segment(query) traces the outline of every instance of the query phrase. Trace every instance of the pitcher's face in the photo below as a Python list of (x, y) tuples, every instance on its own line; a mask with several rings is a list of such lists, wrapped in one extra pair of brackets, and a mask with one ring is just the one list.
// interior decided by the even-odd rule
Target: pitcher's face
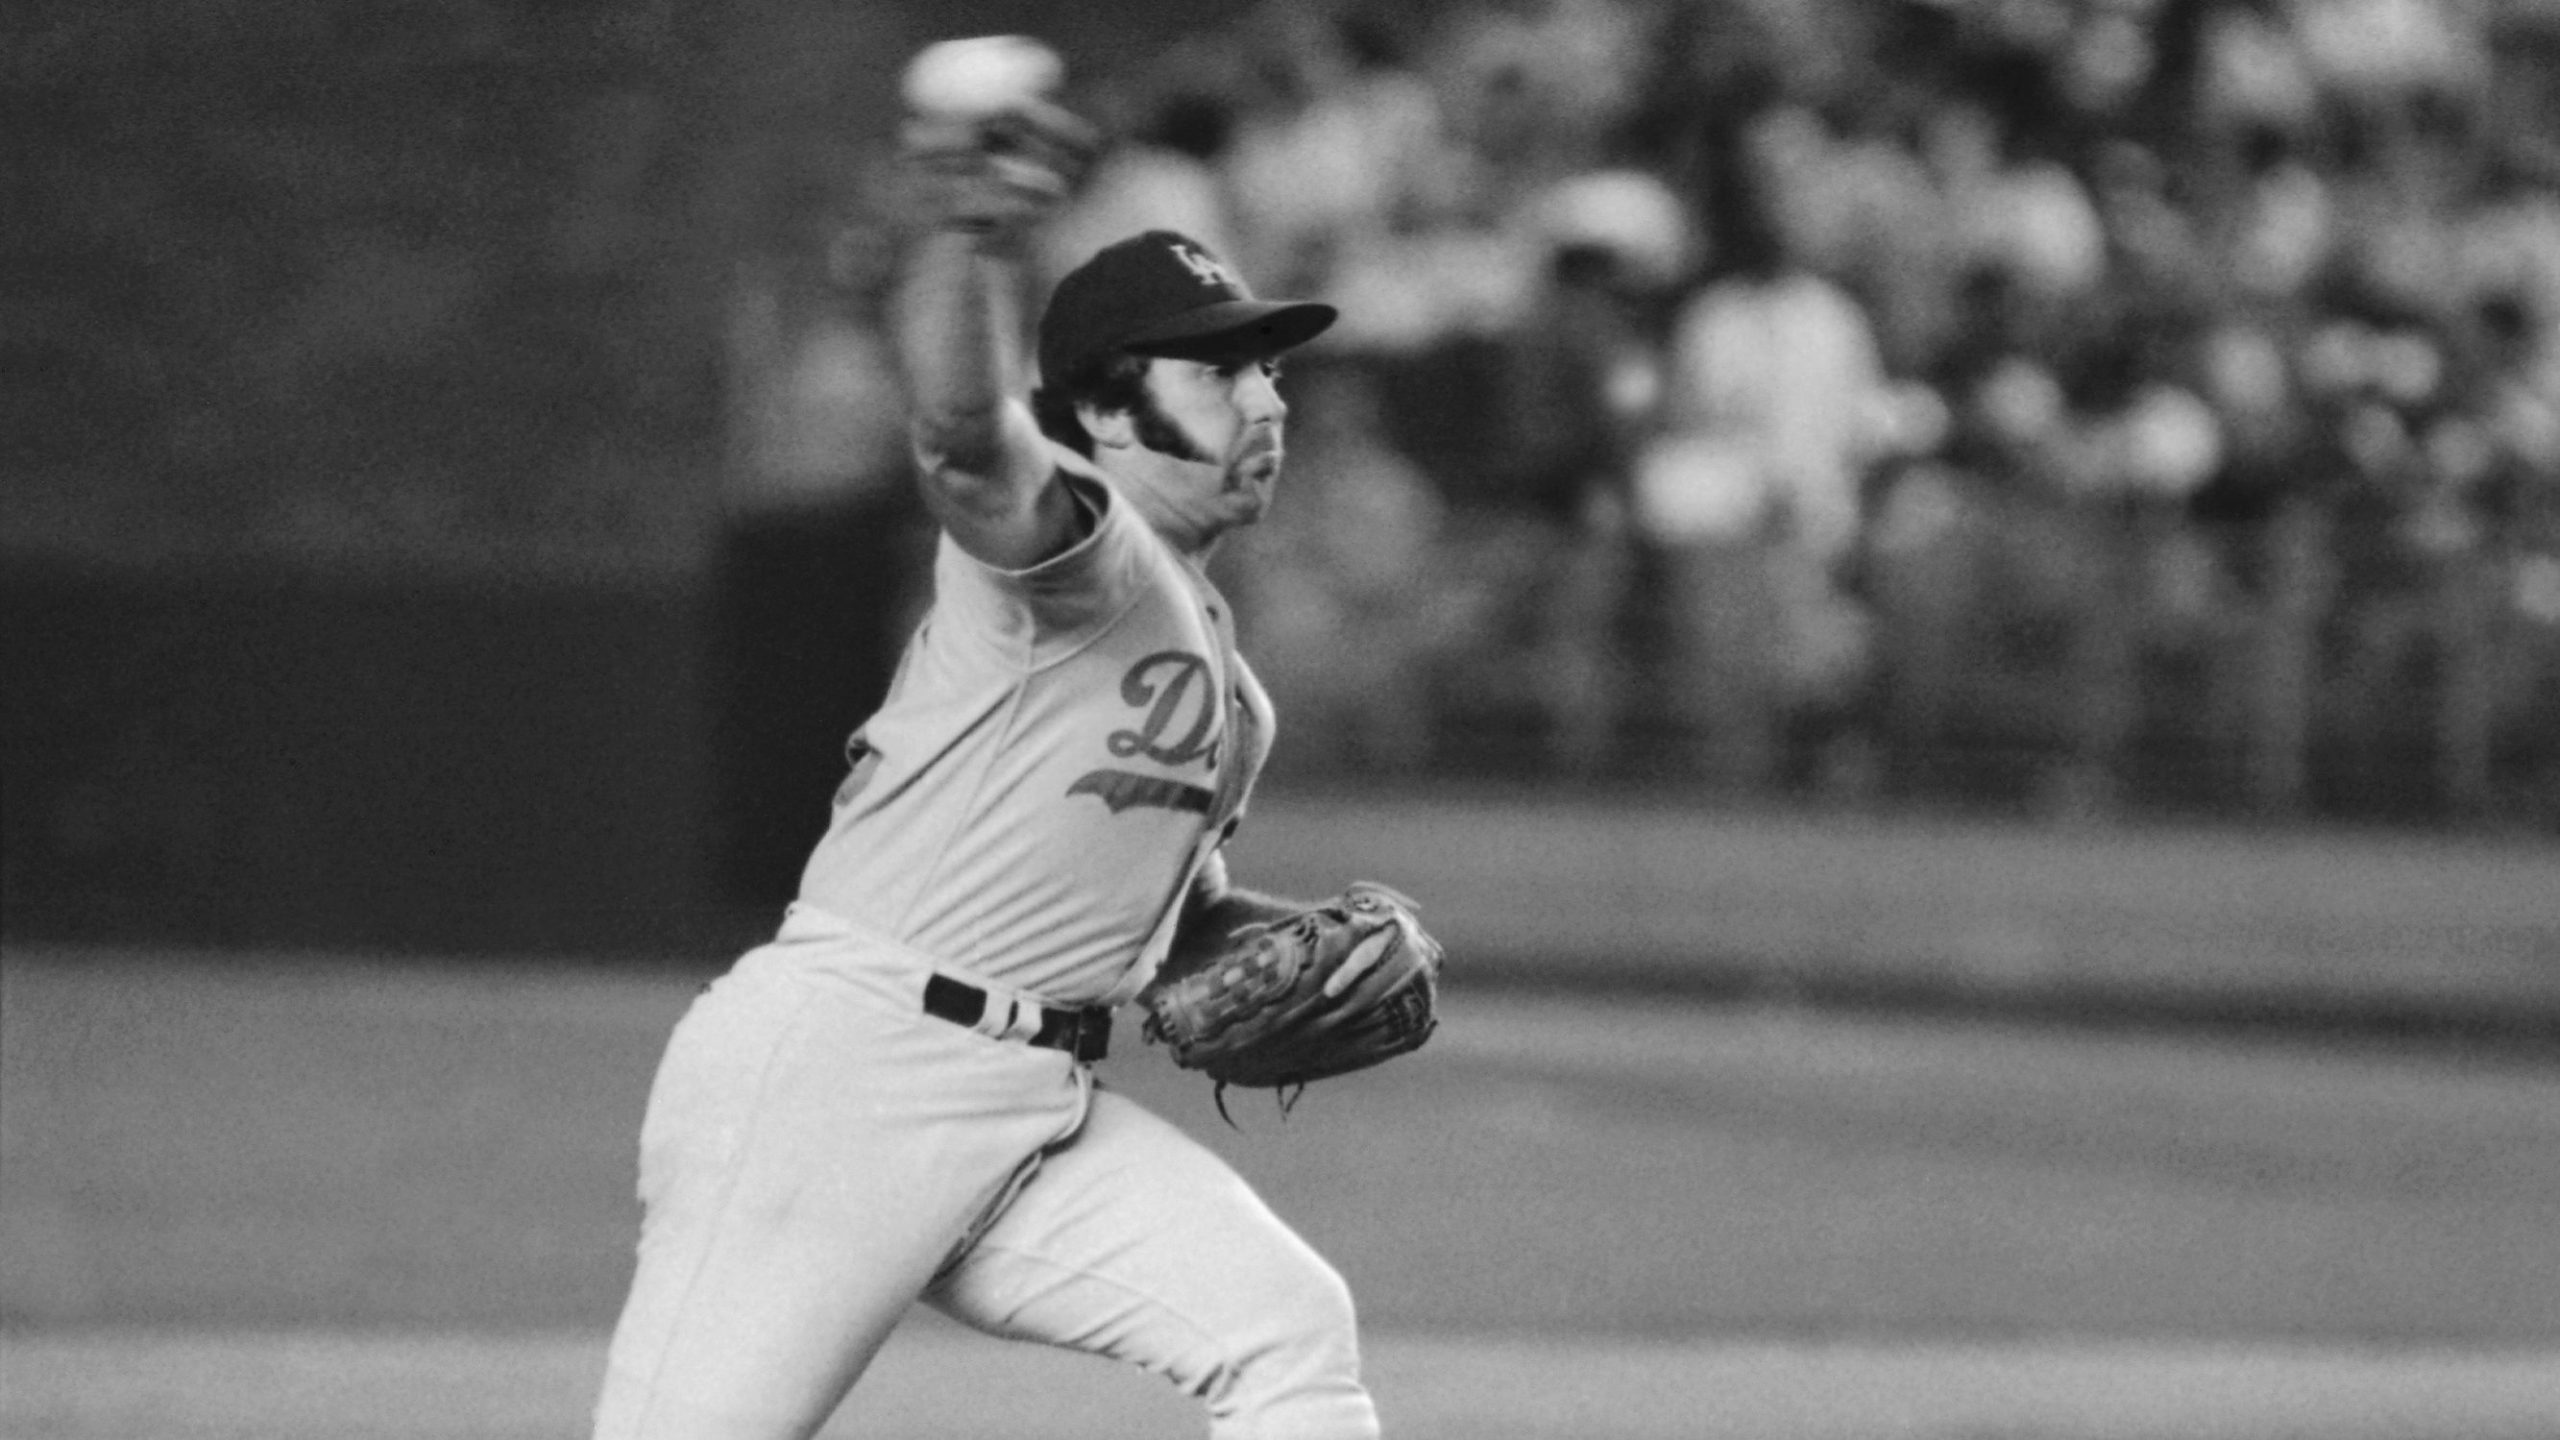
[(1284, 458), (1283, 428), (1288, 408), (1277, 390), (1278, 362), (1267, 358), (1217, 362), (1160, 358), (1151, 360), (1145, 384), (1150, 406), (1136, 417), (1140, 443), (1180, 462), (1182, 484), (1198, 488), (1194, 501), (1211, 502), (1229, 524), (1252, 523), (1268, 508)]

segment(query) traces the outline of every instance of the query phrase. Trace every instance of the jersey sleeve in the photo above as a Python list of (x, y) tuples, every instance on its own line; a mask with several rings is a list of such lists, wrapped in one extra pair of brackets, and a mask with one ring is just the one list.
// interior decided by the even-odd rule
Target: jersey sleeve
[(1061, 464), (1058, 474), (1085, 520), (1083, 536), (1058, 555), (1018, 571), (991, 566), (967, 554), (946, 535), (939, 544), (936, 566), (938, 623), (954, 622), (1011, 653), (1032, 669), (1070, 653), (1104, 629), (1134, 601), (1142, 584), (1143, 551), (1133, 527), (1141, 523), (1105, 481)]

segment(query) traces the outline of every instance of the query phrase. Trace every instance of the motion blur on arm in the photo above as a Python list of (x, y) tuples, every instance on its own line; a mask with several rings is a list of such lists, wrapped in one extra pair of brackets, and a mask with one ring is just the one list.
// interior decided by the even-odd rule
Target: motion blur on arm
[(998, 115), (917, 117), (903, 133), (902, 154), (925, 235), (915, 248), (902, 297), (899, 339), (915, 405), (911, 425), (926, 505), (958, 545), (983, 562), (1009, 570), (1032, 566), (1064, 549), (1080, 531), (1077, 507), (1056, 477), (1047, 447), (1024, 398), (1018, 305), (1031, 231), (1062, 204), (1095, 143), (1094, 131), (1074, 114), (1044, 101), (1028, 100)]

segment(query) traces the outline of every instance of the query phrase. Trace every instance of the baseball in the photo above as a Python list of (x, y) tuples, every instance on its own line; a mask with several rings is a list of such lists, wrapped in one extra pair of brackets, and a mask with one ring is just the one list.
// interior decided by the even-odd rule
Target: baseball
[(1046, 96), (1064, 81), (1064, 65), (1057, 53), (1038, 40), (1017, 34), (945, 40), (925, 47), (910, 62), (903, 78), (903, 97), (910, 108), (920, 115), (971, 117), (1000, 114)]

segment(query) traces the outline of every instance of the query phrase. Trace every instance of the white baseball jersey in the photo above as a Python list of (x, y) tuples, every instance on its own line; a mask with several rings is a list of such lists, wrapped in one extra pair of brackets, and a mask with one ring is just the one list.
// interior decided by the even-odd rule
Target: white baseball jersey
[(595, 1407), (594, 1440), (809, 1440), (916, 1301), (990, 1333), (1104, 1354), (1161, 1375), (1205, 1403), (1214, 1439), (1376, 1440), (1376, 1411), (1359, 1379), (1355, 1316), (1344, 1281), (1209, 1148), (1096, 1080), (1072, 1054), (935, 1017), (920, 1004), (934, 971), (956, 971), (1007, 991), (1066, 1005), (1121, 1000), (1151, 973), (1180, 896), (1228, 830), (1268, 749), (1269, 703), (1234, 653), (1223, 600), (1120, 496), (1081, 466), (1063, 466), (1094, 528), (1065, 554), (1018, 574), (983, 566), (946, 539), (937, 562), (937, 596), (886, 702), (855, 737), (855, 763), (784, 924), (693, 1001), (654, 1076), (640, 1137), (641, 1244)]
[(961, 972), (1065, 1006), (1125, 1000), (1161, 956), (1179, 896), (1236, 819), (1268, 752), (1273, 720), (1267, 696), (1235, 650), (1227, 604), (1194, 564), (1177, 553), (1077, 455), (1052, 447), (1070, 490), (1093, 517), (1092, 531), (1064, 553), (1025, 571), (1004, 571), (975, 560), (945, 535), (936, 558), (934, 605), (909, 645), (887, 699), (850, 742), (852, 767), (802, 878), (800, 900), (884, 934)]

